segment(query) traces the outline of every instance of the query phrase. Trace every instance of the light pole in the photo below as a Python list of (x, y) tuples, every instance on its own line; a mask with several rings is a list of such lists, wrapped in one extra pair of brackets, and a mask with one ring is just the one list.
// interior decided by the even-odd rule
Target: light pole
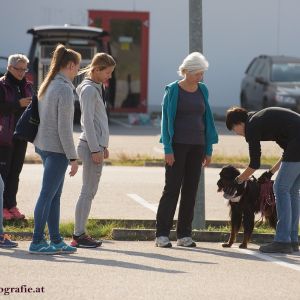
[[(203, 43), (202, 20), (202, 0), (189, 0), (189, 53), (197, 51), (203, 53)], [(200, 181), (199, 182), (194, 211), (194, 217), (192, 225), (193, 229), (205, 229), (205, 187), (204, 168), (202, 168)]]

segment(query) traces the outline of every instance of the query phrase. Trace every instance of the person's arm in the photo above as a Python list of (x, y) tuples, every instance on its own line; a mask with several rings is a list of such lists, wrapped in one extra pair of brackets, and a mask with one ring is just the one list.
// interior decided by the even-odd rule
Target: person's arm
[(62, 147), (68, 159), (75, 161), (77, 158), (77, 154), (75, 148), (73, 137), (73, 129), (74, 107), (74, 96), (72, 91), (70, 87), (65, 87), (60, 90), (58, 94), (59, 94), (58, 107), (58, 133)]
[(237, 181), (239, 184), (247, 180), (247, 179), (257, 170), (250, 167), (248, 167), (238, 176), (236, 177)]
[(93, 153), (103, 152), (103, 148), (101, 147), (100, 146), (97, 137), (95, 129), (94, 121), (95, 111), (97, 100), (96, 89), (92, 86), (86, 86), (84, 90), (80, 93), (80, 101), (82, 114), (82, 118), (85, 136), (90, 150)]

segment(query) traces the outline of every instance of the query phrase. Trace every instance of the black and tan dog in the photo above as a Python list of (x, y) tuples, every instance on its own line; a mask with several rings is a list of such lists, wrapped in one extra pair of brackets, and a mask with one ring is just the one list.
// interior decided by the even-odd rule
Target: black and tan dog
[[(219, 192), (223, 191), (223, 196), (229, 201), (231, 224), (231, 231), (229, 239), (227, 243), (222, 244), (223, 247), (231, 247), (242, 224), (243, 224), (244, 231), (243, 242), (238, 246), (241, 248), (247, 248), (247, 244), (251, 237), (253, 231), (255, 218), (255, 214), (261, 212), (261, 199), (260, 195), (261, 184), (253, 177), (240, 186), (232, 196), (225, 193), (226, 187), (232, 186), (234, 179), (240, 174), (239, 170), (230, 165), (223, 168), (220, 173), (220, 178), (217, 183)], [(271, 227), (275, 228), (277, 221), (275, 203), (272, 205), (265, 204), (263, 215)]]

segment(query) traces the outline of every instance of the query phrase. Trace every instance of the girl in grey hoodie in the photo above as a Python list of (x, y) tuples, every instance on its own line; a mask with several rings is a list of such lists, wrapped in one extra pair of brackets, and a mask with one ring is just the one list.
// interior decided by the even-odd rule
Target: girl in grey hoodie
[(90, 248), (100, 247), (102, 242), (87, 235), (85, 229), (91, 207), (92, 201), (97, 191), (102, 171), (103, 163), (104, 158), (108, 158), (109, 154), (108, 149), (109, 134), (108, 121), (104, 99), (104, 83), (110, 79), (116, 64), (113, 58), (109, 55), (105, 53), (97, 53), (92, 60), (91, 64), (82, 70), (81, 73), (86, 73), (86, 77), (76, 90), (79, 96), (80, 105), (82, 114), (81, 117), (81, 125), (82, 131), (77, 150), (79, 158), (82, 160), (83, 170), (83, 182), (80, 195), (76, 206), (75, 217), (75, 225), (73, 239), (71, 245), (75, 247)]
[[(69, 175), (74, 176), (78, 170), (77, 155), (73, 139), (73, 126), (74, 104), (73, 86), (72, 81), (77, 74), (80, 66), (81, 56), (79, 53), (71, 49), (67, 49), (64, 45), (58, 45), (55, 50), (51, 62), (49, 71), (42, 84), (38, 93), (40, 122), (38, 132), (34, 142), (36, 152), (40, 155), (43, 162), (44, 171), (41, 191), (34, 212), (34, 226), (33, 239), (29, 248), (29, 253), (37, 254), (75, 253), (77, 249), (65, 243), (62, 238), (59, 231), (60, 211), (60, 200), (64, 182), (65, 173), (70, 162), (71, 167)], [(51, 242), (47, 242), (44, 235), (46, 223), (48, 224), (49, 233)]]

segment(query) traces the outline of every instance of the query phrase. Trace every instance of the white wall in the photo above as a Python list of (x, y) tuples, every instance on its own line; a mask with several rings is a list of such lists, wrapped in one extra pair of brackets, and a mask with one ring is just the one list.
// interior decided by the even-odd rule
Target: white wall
[[(75, 1), (73, 0), (38, 0), (28, 0), (24, 1), (20, 0), (0, 0), (6, 2), (5, 6), (1, 7), (0, 16), (0, 39), (1, 43), (0, 52), (0, 56), (7, 56), (12, 53), (21, 52), (27, 55), (29, 48), (31, 39), (31, 35), (26, 34), (27, 29), (40, 25), (61, 25), (67, 23), (71, 24), (84, 25), (88, 25), (87, 14), (88, 10), (147, 11), (150, 15), (149, 46), (148, 101), (150, 110), (155, 109), (160, 109), (160, 105), (165, 85), (169, 82), (175, 80), (177, 77), (176, 71), (181, 61), (188, 52), (188, 1), (176, 0), (96, 0)], [(3, 30), (8, 27), (9, 25), (9, 30)]]
[[(208, 85), (210, 92), (210, 99), (215, 111), (221, 110), (222, 112), (229, 106), (239, 104), (239, 92), (241, 79), (248, 64), (253, 57), (260, 54), (280, 54), (300, 56), (300, 20), (299, 16), (300, 6), (299, 0), (254, 0), (250, 1), (232, 0), (203, 0), (203, 14), (204, 54), (210, 62), (210, 68), (205, 76), (205, 81)], [(0, 57), (17, 52), (27, 53), (30, 45), (30, 35), (26, 34), (28, 28), (39, 25), (73, 23), (71, 24), (88, 25), (87, 12), (90, 8), (94, 10), (145, 11), (150, 12), (150, 21), (148, 95), (148, 102), (151, 109), (159, 109), (165, 85), (178, 78), (176, 72), (179, 64), (188, 53), (189, 30), (188, 13), (188, 0), (89, 0), (82, 1), (66, 0), (25, 0), (0, 0), (6, 4), (1, 7), (0, 16)]]
[(210, 63), (210, 68), (206, 75), (205, 80), (209, 87), (210, 93), (210, 99), (213, 106), (226, 107), (239, 104), (240, 82), (246, 68), (252, 58), (260, 54), (269, 54), (274, 55), (279, 54), (300, 56), (300, 20), (299, 16), (300, 2), (296, 0), (254, 0), (250, 1), (232, 0), (223, 1), (217, 0), (203, 0), (204, 53)]

